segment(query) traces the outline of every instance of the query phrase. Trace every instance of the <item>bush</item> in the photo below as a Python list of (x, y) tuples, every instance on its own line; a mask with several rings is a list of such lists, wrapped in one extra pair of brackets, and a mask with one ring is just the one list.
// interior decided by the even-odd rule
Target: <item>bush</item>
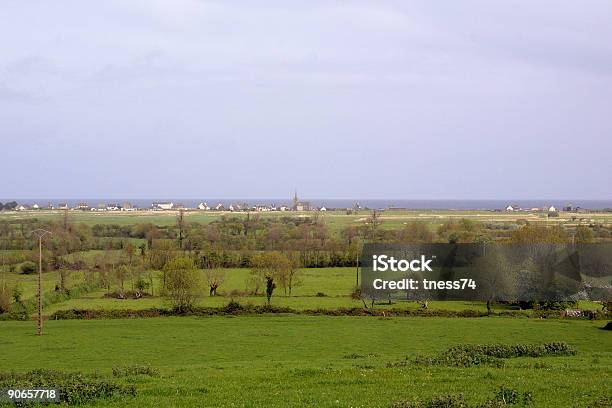
[(177, 314), (186, 314), (192, 310), (196, 301), (202, 295), (201, 278), (200, 273), (196, 270), (194, 262), (192, 259), (186, 256), (170, 259), (165, 265), (163, 270), (164, 280), (163, 295), (170, 303)]
[(612, 395), (610, 396), (603, 396), (594, 401), (592, 405), (589, 406), (592, 408), (607, 408), (612, 407)]
[(88, 403), (97, 399), (108, 398), (120, 396), (136, 396), (136, 390), (134, 386), (127, 386), (115, 384), (98, 378), (95, 376), (78, 373), (68, 373), (52, 370), (34, 370), (24, 373), (4, 373), (0, 372), (0, 389), (17, 387), (34, 389), (41, 388), (47, 388), (58, 389), (60, 392), (60, 402), (70, 405), (76, 405)]
[(243, 311), (245, 309), (244, 308), (239, 302), (235, 301), (233, 299), (224, 307), (224, 311), (227, 313), (234, 314), (237, 312)]
[(36, 272), (38, 268), (36, 264), (30, 261), (25, 261), (27, 262), (23, 262), (20, 266), (20, 273), (23, 274), (32, 274)]
[(482, 408), (501, 408), (513, 405), (518, 405), (522, 406), (529, 405), (533, 402), (533, 395), (529, 392), (522, 392), (502, 386), (492, 399), (488, 400), (482, 404), (473, 405), (466, 402), (462, 394), (454, 394), (435, 396), (429, 400), (425, 401), (399, 401), (391, 404), (391, 408)]
[[(414, 364), (430, 366), (433, 365), (444, 366), (467, 367), (479, 365), (489, 365), (501, 368), (504, 364), (503, 359), (522, 357), (563, 356), (571, 356), (577, 353), (575, 349), (563, 342), (552, 342), (539, 345), (527, 344), (516, 344), (512, 345), (504, 344), (488, 344), (483, 345), (475, 344), (466, 344), (454, 346), (432, 357), (425, 357), (419, 356), (414, 360)], [(400, 362), (401, 365), (407, 365), (407, 362)], [(391, 362), (389, 366), (395, 366)]]
[(502, 386), (496, 394), (494, 400), (501, 402), (507, 405), (521, 404), (525, 405), (529, 404), (533, 402), (533, 395), (529, 392), (522, 392)]

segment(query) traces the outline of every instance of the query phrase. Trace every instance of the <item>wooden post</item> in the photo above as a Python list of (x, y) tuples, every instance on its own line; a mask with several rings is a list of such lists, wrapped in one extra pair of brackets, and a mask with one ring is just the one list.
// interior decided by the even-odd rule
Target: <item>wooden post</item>
[(43, 297), (42, 290), (42, 236), (39, 236), (39, 263), (38, 286), (38, 336), (42, 336), (43, 332), (42, 309), (42, 295)]

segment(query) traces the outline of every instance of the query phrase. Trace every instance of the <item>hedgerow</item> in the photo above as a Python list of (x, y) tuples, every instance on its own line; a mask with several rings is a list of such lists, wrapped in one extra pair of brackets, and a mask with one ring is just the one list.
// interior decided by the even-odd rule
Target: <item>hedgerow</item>
[(348, 308), (324, 309), (325, 308), (299, 310), (288, 307), (269, 305), (242, 304), (233, 300), (223, 307), (193, 307), (189, 309), (180, 311), (163, 308), (140, 309), (136, 310), (124, 309), (103, 310), (99, 309), (77, 309), (61, 310), (54, 313), (50, 318), (55, 320), (78, 319), (102, 319), (158, 317), (169, 316), (199, 316), (232, 315), (288, 314), (303, 315), (340, 316), (366, 316), (389, 317), (439, 317), (462, 318), (491, 317), (491, 316), (525, 318), (564, 318), (563, 313), (558, 311), (541, 312), (531, 315), (518, 311), (505, 311), (488, 314), (487, 312), (468, 309), (459, 311), (436, 309), (368, 309), (356, 307)]

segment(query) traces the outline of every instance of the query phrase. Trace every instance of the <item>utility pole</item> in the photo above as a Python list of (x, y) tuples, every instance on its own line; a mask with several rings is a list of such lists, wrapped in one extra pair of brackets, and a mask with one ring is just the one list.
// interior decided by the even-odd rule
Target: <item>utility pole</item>
[(43, 294), (42, 287), (42, 238), (48, 234), (52, 234), (51, 232), (43, 229), (37, 229), (32, 232), (37, 236), (39, 245), (39, 264), (38, 285), (37, 290), (38, 312), (38, 320), (37, 318), (38, 328), (37, 335), (42, 336), (43, 332), (42, 304), (42, 298)]

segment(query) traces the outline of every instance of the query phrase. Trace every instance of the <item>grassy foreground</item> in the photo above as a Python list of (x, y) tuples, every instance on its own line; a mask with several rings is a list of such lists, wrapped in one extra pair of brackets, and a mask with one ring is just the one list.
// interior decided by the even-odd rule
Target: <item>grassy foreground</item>
[[(111, 379), (112, 367), (134, 364), (147, 364), (160, 370), (160, 377), (141, 376), (117, 380), (136, 384), (138, 396), (112, 400), (98, 400), (93, 406), (188, 407), (215, 406), (269, 406), (386, 407), (393, 401), (423, 398), (446, 393), (463, 393), (470, 402), (481, 402), (490, 397), (502, 385), (533, 394), (535, 407), (589, 407), (597, 397), (608, 395), (612, 379), (612, 333), (598, 329), (606, 323), (601, 321), (485, 318), (474, 319), (275, 316), (254, 317), (168, 318), (127, 320), (49, 321), (43, 338), (34, 336), (34, 322), (0, 322), (0, 371), (50, 368), (71, 371), (96, 372)], [(385, 364), (421, 354), (435, 353), (453, 345), (471, 343), (541, 343), (563, 340), (578, 350), (577, 356), (508, 359), (505, 368), (479, 367), (462, 368), (409, 366), (389, 369)]]

